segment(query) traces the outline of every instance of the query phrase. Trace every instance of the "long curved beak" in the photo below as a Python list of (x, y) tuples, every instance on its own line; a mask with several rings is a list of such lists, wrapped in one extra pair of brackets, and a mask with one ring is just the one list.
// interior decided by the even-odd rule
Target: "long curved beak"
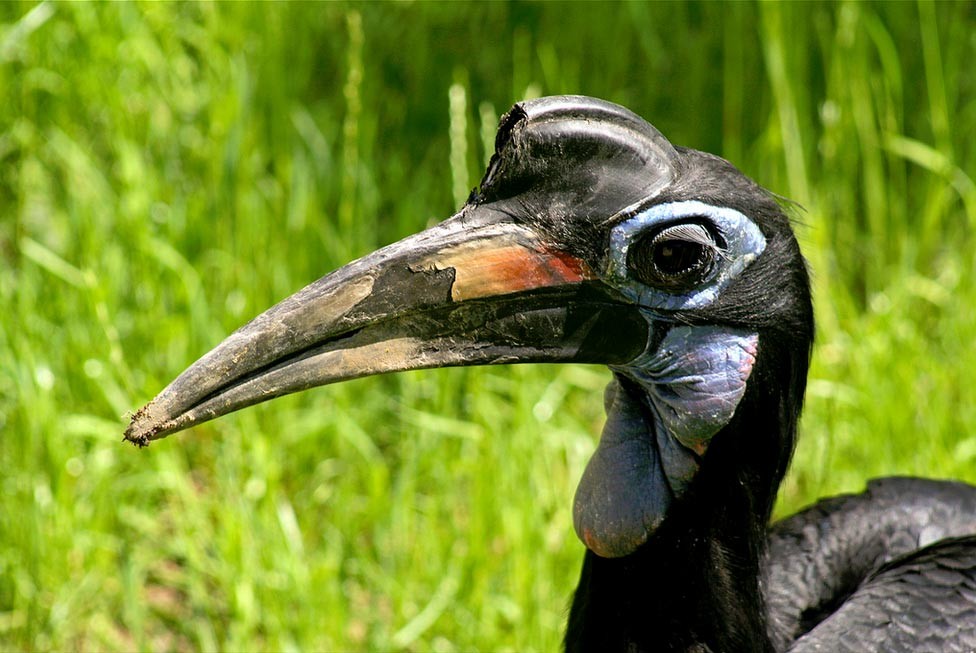
[(258, 402), (321, 385), (379, 373), (449, 366), (533, 362), (582, 362), (618, 364), (627, 362), (643, 352), (647, 337), (647, 321), (602, 282), (586, 262), (550, 242), (534, 230), (484, 206), (468, 205), (456, 216), (432, 228), (374, 252), (323, 277), (255, 318), (193, 364), (133, 417), (124, 437), (138, 446)]

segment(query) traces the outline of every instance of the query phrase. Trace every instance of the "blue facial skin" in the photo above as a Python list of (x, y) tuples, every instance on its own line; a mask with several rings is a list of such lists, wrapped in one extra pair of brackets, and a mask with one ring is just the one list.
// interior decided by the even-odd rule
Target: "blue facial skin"
[[(637, 304), (649, 325), (649, 333), (664, 327), (665, 336), (629, 363), (610, 368), (644, 389), (652, 423), (648, 424), (643, 411), (632, 402), (618, 400), (623, 396), (616, 378), (608, 389), (607, 421), (600, 443), (581, 479), (574, 503), (574, 525), (579, 536), (590, 549), (602, 557), (619, 557), (632, 553), (647, 539), (664, 518), (673, 499), (681, 495), (693, 479), (712, 437), (730, 421), (745, 391), (759, 345), (758, 334), (747, 330), (711, 325), (686, 325), (675, 320), (672, 311), (706, 307), (736, 276), (761, 254), (767, 242), (756, 225), (739, 211), (693, 201), (659, 204), (625, 219), (611, 230), (611, 257), (604, 279)], [(690, 222), (704, 226), (716, 236), (711, 267), (704, 278), (684, 293), (667, 292), (632, 278), (627, 265), (630, 246), (641, 238), (674, 225)]]
[(709, 326), (677, 326), (670, 329), (660, 345), (651, 352), (646, 352), (626, 366), (616, 369), (638, 383), (647, 393), (655, 420), (654, 428), (662, 458), (672, 489), (677, 493), (685, 487), (697, 470), (697, 459), (705, 453), (711, 437), (730, 421), (745, 391), (747, 380), (754, 364), (758, 343), (758, 335), (746, 331)]
[[(606, 279), (641, 308), (666, 311), (699, 308), (711, 303), (728, 284), (764, 250), (766, 242), (759, 228), (743, 214), (731, 208), (711, 206), (698, 201), (682, 201), (653, 206), (623, 221), (612, 229), (610, 235), (610, 258), (606, 275)], [(691, 219), (703, 219), (709, 223), (725, 243), (717, 249), (718, 255), (716, 264), (705, 281), (686, 293), (675, 294), (651, 287), (629, 277), (627, 264), (630, 246), (647, 232), (687, 221)]]
[[(607, 279), (638, 305), (649, 323), (674, 324), (668, 313), (675, 310), (700, 308), (711, 303), (728, 284), (764, 250), (766, 241), (758, 227), (742, 213), (730, 208), (713, 206), (697, 201), (682, 201), (653, 206), (616, 225), (610, 233), (611, 243)], [(659, 344), (627, 364), (612, 368), (637, 382), (646, 390), (655, 416), (656, 428), (661, 427), (682, 445), (700, 456), (704, 453), (710, 438), (730, 420), (744, 392), (758, 346), (758, 335), (745, 330), (712, 326), (682, 326), (672, 326)], [(645, 234), (688, 221), (704, 222), (717, 235), (714, 262), (705, 279), (686, 292), (679, 294), (652, 287), (630, 277), (627, 263), (630, 246)], [(687, 469), (689, 462), (674, 460), (675, 467)]]

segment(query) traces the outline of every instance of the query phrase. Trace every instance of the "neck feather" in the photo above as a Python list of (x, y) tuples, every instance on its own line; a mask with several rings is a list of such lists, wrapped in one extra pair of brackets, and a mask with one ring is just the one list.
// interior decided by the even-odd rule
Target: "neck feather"
[[(805, 356), (791, 365), (772, 368), (758, 360), (748, 389), (732, 420), (713, 440), (696, 477), (683, 496), (675, 500), (663, 523), (641, 548), (627, 557), (607, 559), (588, 551), (571, 610), (566, 640), (566, 651), (773, 651), (766, 632), (765, 611), (759, 586), (759, 565), (775, 494), (792, 452), (807, 360)], [(774, 355), (765, 360), (785, 360)]]

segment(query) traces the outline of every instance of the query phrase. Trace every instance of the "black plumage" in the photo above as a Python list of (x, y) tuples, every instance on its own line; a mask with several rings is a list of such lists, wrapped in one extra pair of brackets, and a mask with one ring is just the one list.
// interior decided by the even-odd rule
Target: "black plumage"
[(569, 617), (565, 648), (571, 651), (749, 651), (809, 650), (972, 651), (976, 637), (976, 535), (976, 489), (965, 484), (907, 479), (875, 480), (863, 494), (831, 499), (769, 528), (772, 505), (794, 449), (814, 332), (808, 272), (781, 202), (717, 156), (673, 146), (648, 123), (624, 108), (592, 98), (562, 96), (518, 104), (501, 122), (494, 156), (479, 188), (457, 215), (430, 229), (373, 253), (319, 280), (261, 315), (191, 366), (134, 417), (125, 437), (139, 445), (265, 399), (357, 376), (424, 367), (540, 361), (605, 363), (615, 372), (605, 397), (608, 418), (600, 443), (579, 485), (574, 508), (575, 527), (588, 548)]
[[(763, 578), (770, 637), (776, 650), (785, 650), (799, 638), (794, 650), (895, 650), (972, 651), (976, 645), (976, 535), (976, 489), (963, 483), (912, 478), (888, 478), (871, 481), (864, 493), (830, 498), (774, 525), (769, 534)], [(833, 641), (846, 648), (830, 648)]]

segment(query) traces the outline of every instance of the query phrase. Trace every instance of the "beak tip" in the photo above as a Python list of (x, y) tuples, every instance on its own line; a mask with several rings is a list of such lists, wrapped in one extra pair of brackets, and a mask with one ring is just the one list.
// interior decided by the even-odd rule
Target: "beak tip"
[(148, 438), (141, 438), (137, 436), (132, 436), (127, 430), (123, 437), (123, 442), (128, 442), (141, 449), (148, 446), (149, 442)]
[(140, 448), (148, 446), (152, 440), (160, 439), (167, 431), (168, 421), (153, 418), (153, 401), (138, 410), (131, 418), (130, 423), (124, 433), (123, 440), (131, 443)]

